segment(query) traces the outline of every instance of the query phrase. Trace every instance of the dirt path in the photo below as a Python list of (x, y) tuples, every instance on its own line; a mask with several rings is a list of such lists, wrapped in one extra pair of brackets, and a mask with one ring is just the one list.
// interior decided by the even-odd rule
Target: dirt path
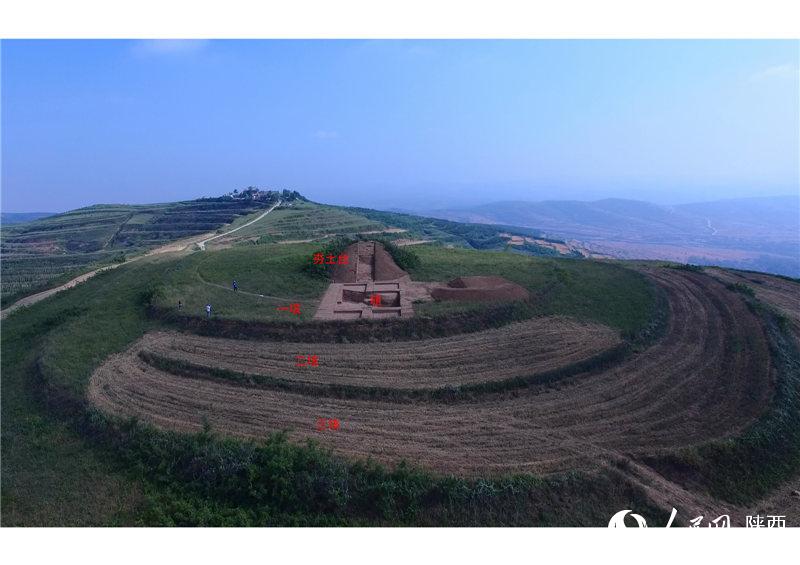
[[(344, 398), (246, 386), (174, 374), (144, 363), (133, 350), (109, 358), (92, 376), (88, 398), (102, 410), (126, 417), (135, 416), (159, 427), (183, 431), (200, 431), (206, 418), (217, 433), (260, 439), (270, 432), (287, 429), (292, 440), (302, 442), (311, 437), (342, 455), (394, 464), (404, 459), (441, 472), (469, 475), (520, 472), (540, 473), (605, 466), (612, 455), (624, 458), (656, 454), (737, 434), (762, 412), (772, 394), (772, 369), (767, 341), (760, 323), (738, 294), (706, 275), (654, 268), (646, 273), (669, 295), (670, 321), (666, 334), (657, 344), (607, 369), (552, 388), (478, 394), (466, 402), (429, 401), (400, 403), (368, 398)], [(408, 342), (419, 347), (416, 358), (409, 356), (406, 373), (398, 357), (394, 379), (402, 386), (435, 384), (439, 367), (439, 386), (452, 382), (455, 373), (487, 380), (494, 371), (522, 371), (529, 360), (523, 339), (517, 341), (520, 351), (494, 355), (493, 338), (475, 352), (443, 342), (428, 355), (423, 353), (428, 342)], [(381, 344), (374, 344), (374, 366), (337, 366), (327, 372), (322, 356), (317, 371), (296, 378), (343, 379), (356, 386), (379, 382), (382, 378)], [(222, 360), (219, 346), (208, 346), (182, 353), (211, 366), (257, 363), (231, 352)], [(342, 424), (338, 431), (319, 432), (314, 428), (318, 418), (337, 418)], [(263, 342), (261, 354), (271, 357), (279, 344)], [(332, 349), (331, 355), (349, 357), (348, 348)], [(310, 344), (297, 354), (314, 354), (318, 344)], [(459, 367), (448, 378), (449, 366)], [(462, 366), (468, 355), (475, 361)]]
[(0, 319), (4, 319), (12, 312), (23, 306), (28, 306), (34, 304), (59, 292), (66, 290), (86, 281), (101, 272), (118, 267), (120, 264), (114, 264), (87, 272), (59, 286), (34, 294), (22, 298), (0, 312)]
[(229, 235), (253, 224), (259, 221), (271, 212), (282, 203), (280, 200), (278, 202), (265, 212), (254, 219), (238, 227), (224, 233), (220, 234), (214, 236), (201, 241), (197, 243), (200, 250), (205, 250), (205, 245), (209, 242), (216, 239)]
[[(65, 283), (56, 287), (31, 295), (22, 298), (0, 312), (0, 319), (4, 319), (12, 312), (23, 306), (29, 306), (60, 292), (74, 287), (90, 279), (101, 272), (117, 268), (124, 265), (140, 260), (145, 257), (167, 253), (179, 252), (194, 246), (198, 241), (197, 236), (193, 236), (195, 237), (177, 242), (173, 242), (151, 250), (142, 255), (134, 257), (122, 263), (111, 264), (88, 272), (76, 277)], [(206, 237), (206, 233), (199, 237)]]
[(206, 280), (198, 273), (196, 273), (199, 281), (203, 284), (213, 287), (232, 292), (235, 292), (239, 294), (283, 302), (291, 302), (295, 300), (295, 298), (289, 297), (281, 297), (250, 292), (241, 290), (241, 289), (235, 291), (229, 286), (210, 282)]
[(0, 319), (4, 319), (12, 312), (23, 306), (29, 306), (60, 292), (69, 289), (90, 279), (101, 272), (119, 267), (149, 256), (185, 251), (197, 244), (204, 251), (206, 243), (214, 239), (233, 233), (258, 221), (275, 209), (282, 202), (278, 201), (278, 203), (255, 219), (243, 225), (229, 231), (209, 238), (208, 233), (186, 239), (171, 242), (162, 246), (152, 249), (142, 255), (134, 257), (122, 263), (105, 266), (85, 273), (59, 286), (22, 298), (0, 312)]

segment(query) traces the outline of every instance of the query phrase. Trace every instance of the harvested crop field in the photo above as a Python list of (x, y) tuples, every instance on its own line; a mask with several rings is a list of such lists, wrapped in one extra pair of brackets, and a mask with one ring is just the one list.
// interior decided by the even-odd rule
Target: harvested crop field
[(707, 269), (711, 274), (726, 284), (745, 284), (754, 290), (756, 298), (775, 308), (791, 320), (795, 334), (800, 338), (800, 284), (780, 277), (759, 273), (755, 273), (717, 269)]
[[(773, 371), (764, 329), (739, 295), (706, 275), (670, 269), (653, 269), (646, 272), (668, 295), (670, 319), (664, 336), (649, 348), (590, 374), (574, 375), (552, 387), (534, 387), (476, 394), (451, 403), (427, 397), (416, 402), (346, 398), (227, 383), (219, 379), (195, 378), (149, 365), (136, 354), (142, 345), (157, 346), (165, 356), (184, 356), (196, 363), (211, 366), (228, 365), (252, 372), (273, 370), (258, 360), (246, 358), (248, 348), (259, 348), (266, 361), (275, 360), (272, 351), (289, 344), (248, 344), (169, 334), (150, 336), (127, 352), (110, 358), (92, 376), (88, 398), (102, 410), (122, 416), (136, 416), (159, 427), (184, 431), (199, 431), (207, 419), (215, 432), (256, 439), (283, 428), (295, 442), (313, 438), (344, 456), (371, 458), (389, 464), (405, 460), (439, 471), (469, 475), (521, 471), (547, 472), (601, 465), (608, 456), (654, 454), (736, 434), (760, 414), (771, 397)], [(425, 341), (390, 344), (360, 344), (347, 353), (358, 363), (357, 351), (364, 351), (378, 362), (389, 362), (382, 350), (394, 351), (398, 360), (389, 363), (393, 377), (384, 376), (385, 366), (362, 364), (348, 373), (346, 364), (335, 365), (334, 378), (354, 386), (434, 386), (497, 378), (497, 370), (513, 375), (531, 372), (531, 363), (553, 363), (548, 352), (529, 359), (530, 338), (516, 340), (516, 347), (497, 355), (502, 333), (482, 332), (457, 337), (470, 340), (493, 335), (484, 342), (485, 352), (450, 345), (438, 354)], [(274, 367), (285, 377), (320, 382), (325, 378), (322, 354), (319, 367), (292, 374), (284, 365)], [(339, 430), (316, 431), (317, 418), (339, 419)], [(404, 346), (419, 357), (408, 359), (405, 371), (399, 356)], [(301, 351), (283, 350), (293, 354), (315, 354), (323, 349), (316, 343)], [(343, 346), (329, 346), (335, 358), (345, 355)], [(191, 349), (193, 343), (206, 344), (207, 355)], [(244, 347), (240, 354), (225, 347)]]
[[(198, 365), (216, 367), (249, 374), (268, 376), (309, 383), (415, 389), (454, 386), (529, 376), (581, 361), (621, 343), (618, 333), (602, 325), (587, 324), (564, 318), (546, 317), (512, 324), (498, 329), (429, 340), (388, 343), (359, 343), (355, 344), (260, 342), (213, 338), (177, 333), (149, 333), (132, 347), (136, 350)], [(306, 356), (310, 354), (318, 355), (319, 367), (297, 366), (296, 356)]]

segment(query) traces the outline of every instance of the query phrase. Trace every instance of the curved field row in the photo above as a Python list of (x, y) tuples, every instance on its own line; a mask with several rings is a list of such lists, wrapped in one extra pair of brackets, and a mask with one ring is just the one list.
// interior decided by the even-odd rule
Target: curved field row
[[(206, 337), (176, 333), (151, 333), (134, 345), (134, 349), (193, 364), (308, 383), (411, 389), (427, 389), (502, 380), (533, 375), (585, 360), (621, 343), (619, 335), (608, 327), (558, 317), (545, 317), (512, 324), (498, 329), (429, 340), (386, 343), (358, 343), (354, 344), (259, 342)], [(298, 366), (297, 355), (307, 359), (307, 355), (317, 355), (318, 367)]]
[[(234, 386), (219, 382), (184, 377), (157, 370), (141, 361), (131, 352), (113, 356), (96, 371), (90, 384), (89, 399), (103, 410), (123, 416), (136, 416), (157, 426), (184, 431), (200, 431), (206, 418), (215, 431), (238, 436), (258, 438), (277, 430), (288, 429), (290, 438), (299, 442), (312, 437), (342, 455), (371, 458), (390, 464), (404, 459), (439, 471), (467, 474), (525, 471), (545, 472), (598, 465), (610, 454), (652, 454), (735, 434), (760, 414), (770, 399), (772, 370), (765, 332), (740, 297), (706, 275), (659, 268), (647, 274), (667, 292), (671, 317), (665, 336), (656, 344), (609, 369), (544, 392), (524, 389), (513, 394), (487, 394), (478, 402), (461, 404), (401, 403), (308, 396), (291, 392)], [(342, 425), (338, 430), (316, 431), (317, 418), (337, 418)], [(511, 358), (508, 363), (519, 363), (521, 358)]]
[(755, 294), (756, 298), (766, 303), (780, 311), (791, 320), (795, 334), (800, 338), (800, 284), (783, 278), (760, 273), (755, 273), (740, 271), (732, 271), (714, 268), (709, 270), (715, 277), (727, 284), (743, 283), (751, 287)]

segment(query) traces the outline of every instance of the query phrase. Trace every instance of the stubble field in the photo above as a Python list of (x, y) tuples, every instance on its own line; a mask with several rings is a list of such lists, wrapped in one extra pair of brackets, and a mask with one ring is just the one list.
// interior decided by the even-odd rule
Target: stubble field
[[(773, 371), (765, 331), (740, 296), (708, 276), (676, 269), (646, 269), (645, 274), (666, 292), (670, 313), (667, 331), (658, 342), (609, 366), (565, 373), (562, 379), (540, 384), (532, 377), (521, 386), (497, 387), (466, 394), (457, 387), (530, 375), (568, 365), (616, 345), (615, 331), (562, 319), (542, 318), (496, 330), (441, 339), (379, 344), (301, 344), (234, 341), (165, 333), (149, 335), (122, 354), (112, 356), (93, 374), (88, 398), (103, 411), (125, 417), (134, 416), (161, 428), (196, 432), (208, 424), (216, 433), (258, 439), (274, 431), (287, 430), (291, 440), (301, 442), (311, 437), (343, 456), (372, 459), (392, 465), (407, 460), (436, 471), (466, 475), (481, 475), (520, 471), (547, 472), (594, 467), (613, 457), (659, 454), (736, 434), (763, 412), (772, 394)], [(332, 383), (358, 388), (451, 389), (446, 399), (431, 395), (413, 399), (342, 397), (325, 386)], [(282, 385), (226, 381), (225, 374), (277, 377)], [(320, 367), (294, 368), (295, 355), (318, 354)], [(173, 362), (165, 367), (149, 363), (138, 353), (144, 350)], [(340, 429), (317, 431), (318, 418), (340, 420)], [(191, 376), (192, 367), (219, 369), (215, 374)], [(305, 388), (286, 387), (284, 381), (303, 384)]]

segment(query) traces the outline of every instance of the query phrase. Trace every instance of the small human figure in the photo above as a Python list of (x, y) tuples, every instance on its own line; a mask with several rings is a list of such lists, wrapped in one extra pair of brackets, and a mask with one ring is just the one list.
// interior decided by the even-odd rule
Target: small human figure
[(232, 286), (234, 291), (237, 291), (238, 289), (238, 285), (236, 281), (237, 280), (233, 280)]
[(178, 302), (178, 308), (179, 310), (182, 309), (182, 302), (180, 299)]
[(206, 311), (208, 319), (209, 318), (211, 317), (212, 307), (210, 303), (205, 306)]

